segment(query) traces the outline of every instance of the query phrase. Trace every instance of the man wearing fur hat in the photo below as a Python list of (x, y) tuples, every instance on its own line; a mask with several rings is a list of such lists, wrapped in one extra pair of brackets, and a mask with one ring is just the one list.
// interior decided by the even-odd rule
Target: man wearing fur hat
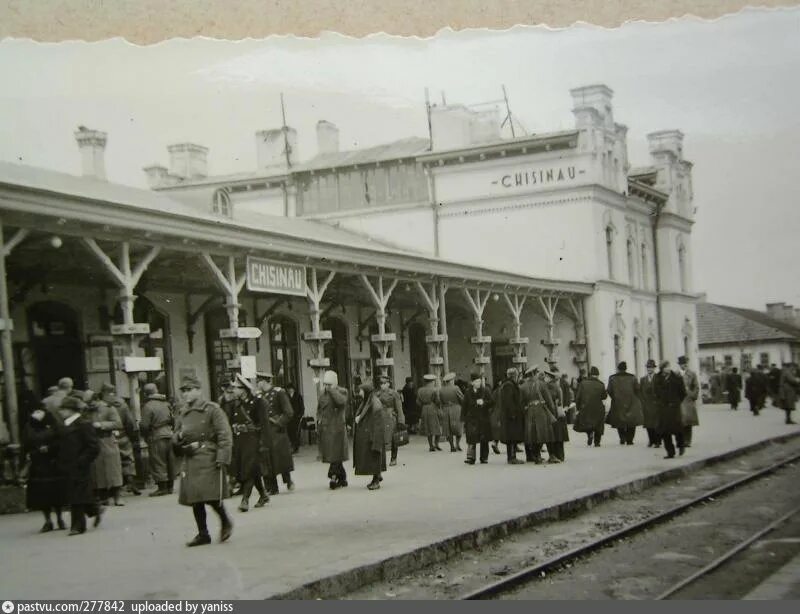
[(232, 456), (230, 470), (242, 487), (242, 499), (238, 509), (242, 512), (249, 511), (249, 498), (255, 485), (259, 495), (255, 508), (262, 508), (269, 500), (262, 477), (270, 474), (269, 463), (270, 438), (268, 428), (267, 407), (262, 403), (258, 403), (255, 398), (255, 390), (245, 378), (238, 373), (233, 383), (233, 400), (229, 406), (228, 416), (233, 436)]
[(171, 444), (174, 422), (172, 409), (163, 394), (159, 393), (156, 384), (149, 383), (144, 386), (143, 391), (146, 400), (142, 408), (142, 417), (140, 428), (141, 435), (145, 438), (148, 444), (150, 473), (157, 486), (157, 490), (150, 493), (151, 497), (172, 494), (175, 475), (175, 462)]
[(277, 476), (281, 475), (283, 481), (289, 491), (293, 491), (295, 486), (290, 474), (294, 469), (292, 454), (292, 446), (288, 434), (288, 426), (293, 414), (291, 403), (285, 391), (281, 388), (273, 385), (273, 374), (264, 372), (256, 372), (258, 393), (262, 401), (266, 406), (270, 438), (270, 473), (266, 478), (268, 494), (277, 495), (279, 491)]
[(329, 370), (323, 374), (323, 389), (319, 397), (316, 420), (318, 432), (318, 445), (321, 461), (329, 464), (328, 476), (330, 480), (329, 487), (333, 490), (347, 486), (347, 475), (343, 463), (349, 459), (349, 443), (347, 435), (347, 417), (348, 399), (347, 390), (338, 385), (338, 376), (336, 372)]

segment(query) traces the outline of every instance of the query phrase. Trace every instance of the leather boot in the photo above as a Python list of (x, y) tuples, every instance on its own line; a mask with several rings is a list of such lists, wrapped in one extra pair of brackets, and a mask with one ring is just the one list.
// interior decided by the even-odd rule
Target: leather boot
[(185, 545), (188, 547), (192, 547), (204, 545), (207, 545), (211, 543), (211, 539), (209, 533), (202, 534), (198, 533), (192, 540)]
[(260, 508), (264, 506), (265, 504), (269, 502), (269, 497), (266, 493), (266, 492), (260, 495), (258, 500), (254, 506), (256, 508)]
[(243, 497), (240, 504), (238, 508), (240, 512), (247, 512), (249, 509), (249, 499), (247, 496), (243, 496)]

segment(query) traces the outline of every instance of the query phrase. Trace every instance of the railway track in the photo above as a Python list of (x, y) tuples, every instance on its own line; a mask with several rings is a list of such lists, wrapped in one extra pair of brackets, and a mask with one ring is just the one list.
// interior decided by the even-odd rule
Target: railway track
[[(732, 492), (744, 486), (774, 473), (784, 467), (800, 460), (800, 452), (737, 479), (707, 491), (696, 497), (589, 542), (554, 556), (542, 562), (525, 567), (516, 572), (501, 579), (459, 596), (459, 600), (476, 600), (497, 598), (524, 585), (529, 584), (594, 552), (655, 527), (700, 505)], [(797, 507), (739, 543), (703, 568), (661, 593), (656, 599), (668, 599), (733, 559), (752, 544), (800, 512), (800, 507)]]

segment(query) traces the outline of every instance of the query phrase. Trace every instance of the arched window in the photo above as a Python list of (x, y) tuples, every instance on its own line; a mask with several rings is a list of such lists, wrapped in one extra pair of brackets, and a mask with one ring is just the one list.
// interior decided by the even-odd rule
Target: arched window
[(614, 231), (613, 227), (610, 225), (605, 228), (606, 240), (607, 262), (608, 271), (608, 275), (610, 279), (614, 279), (614, 270), (613, 245)]
[(629, 282), (632, 287), (635, 286), (635, 271), (634, 248), (634, 244), (633, 239), (629, 238), (626, 243), (628, 272)]
[(619, 334), (615, 334), (613, 338), (614, 350), (614, 368), (621, 362), (621, 339)]
[(270, 319), (268, 327), (270, 344), (271, 366), (271, 371), (274, 377), (274, 383), (278, 386), (284, 387), (289, 383), (293, 383), (299, 387), (299, 355), (297, 326), (295, 322), (286, 316), (277, 316)]
[(647, 251), (646, 244), (642, 242), (641, 247), (641, 269), (642, 287), (645, 289), (649, 289), (648, 268)]
[(680, 290), (685, 293), (688, 290), (687, 277), (686, 248), (681, 241), (678, 248), (678, 259)]
[(634, 372), (638, 377), (639, 373), (640, 356), (639, 345), (639, 338), (635, 336), (633, 340), (634, 358)]
[(647, 356), (648, 360), (654, 359), (653, 350), (653, 339), (652, 337), (648, 337), (647, 342)]
[(228, 217), (232, 217), (232, 210), (229, 192), (224, 188), (220, 188), (215, 191), (213, 195), (212, 208), (213, 212), (220, 215)]

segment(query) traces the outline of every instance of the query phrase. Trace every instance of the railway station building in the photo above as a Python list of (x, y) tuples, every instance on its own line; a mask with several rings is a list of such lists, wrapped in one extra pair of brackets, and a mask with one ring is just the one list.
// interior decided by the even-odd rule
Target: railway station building
[(697, 365), (695, 292), (692, 283), (691, 231), (693, 223), (692, 164), (683, 158), (683, 134), (675, 129), (648, 134), (650, 158), (633, 167), (627, 157), (627, 128), (614, 120), (611, 89), (601, 84), (572, 89), (574, 129), (502, 139), (499, 115), (454, 104), (431, 107), (430, 138), (412, 138), (357, 151), (340, 151), (338, 127), (324, 120), (316, 125), (318, 151), (303, 159), (298, 155), (296, 130), (286, 127), (255, 132), (258, 168), (226, 177), (208, 174), (210, 151), (196, 142), (170, 145), (163, 163), (145, 167), (149, 191), (108, 182), (103, 165), (108, 134), (82, 127), (75, 132), (82, 176), (0, 162), (0, 304), (5, 416), (14, 439), (18, 439), (18, 408), (26, 388), (40, 395), (61, 376), (72, 376), (78, 388), (112, 381), (138, 412), (138, 391), (144, 381), (155, 381), (167, 395), (176, 396), (181, 376), (194, 373), (212, 399), (233, 372), (272, 371), (280, 384), (295, 382), (312, 412), (321, 370), (334, 369), (345, 387), (385, 372), (399, 389), (407, 378), (455, 370), (463, 378), (478, 368), (492, 384), (511, 366), (553, 363), (570, 376), (594, 364), (605, 379), (622, 359), (639, 375), (648, 359), (688, 357)]

